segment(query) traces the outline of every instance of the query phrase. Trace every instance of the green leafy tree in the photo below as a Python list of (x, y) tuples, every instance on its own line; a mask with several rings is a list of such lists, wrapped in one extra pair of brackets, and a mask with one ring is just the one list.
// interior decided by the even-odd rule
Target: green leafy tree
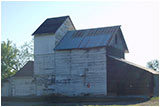
[(19, 68), (18, 66), (18, 62), (16, 58), (17, 56), (17, 54), (19, 50), (17, 49), (15, 45), (12, 45), (12, 42), (9, 40), (6, 41), (8, 42), (4, 42), (4, 40), (1, 44), (1, 79), (3, 80), (5, 78), (12, 76), (14, 73), (15, 75), (16, 70), (17, 72)]
[(18, 49), (15, 44), (11, 44), (13, 43), (9, 40), (6, 41), (8, 42), (2, 41), (1, 46), (1, 78), (2, 80), (13, 75), (21, 68), (30, 60), (33, 60), (33, 40), (29, 42), (26, 42)]
[(159, 71), (159, 60), (156, 59), (156, 60), (149, 61), (147, 64), (147, 67), (156, 71)]

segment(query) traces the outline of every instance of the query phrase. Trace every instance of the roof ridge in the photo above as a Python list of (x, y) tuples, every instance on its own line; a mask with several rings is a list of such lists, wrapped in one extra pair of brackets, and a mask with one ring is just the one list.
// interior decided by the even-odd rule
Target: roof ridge
[(87, 29), (87, 28), (75, 30), (68, 31), (70, 32), (75, 31), (77, 31), (90, 30), (98, 29), (107, 28), (117, 27), (121, 27), (121, 25), (116, 25), (114, 26), (110, 26), (102, 27), (90, 28)]
[(71, 17), (69, 15), (65, 16), (55, 17), (48, 18), (45, 20), (50, 19), (56, 19), (60, 18)]

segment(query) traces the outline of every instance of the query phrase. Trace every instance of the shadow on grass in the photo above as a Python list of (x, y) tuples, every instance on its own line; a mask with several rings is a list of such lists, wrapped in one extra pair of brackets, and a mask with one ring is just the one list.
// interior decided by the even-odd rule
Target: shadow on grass
[(105, 105), (134, 105), (140, 103), (145, 102), (151, 99), (144, 97), (112, 97), (80, 97), (75, 97), (57, 96), (48, 96), (34, 97), (29, 96), (27, 97), (2, 97), (1, 100), (2, 106), (32, 106), (36, 105), (41, 106), (76, 106), (91, 105), (95, 106), (96, 105), (100, 106)]

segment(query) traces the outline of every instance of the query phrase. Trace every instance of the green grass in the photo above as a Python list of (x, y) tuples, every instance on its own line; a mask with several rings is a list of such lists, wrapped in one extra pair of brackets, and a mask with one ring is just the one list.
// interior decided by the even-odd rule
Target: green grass
[[(151, 105), (149, 104), (153, 101), (155, 101), (159, 102), (159, 97), (152, 97), (151, 99), (145, 102), (142, 103), (145, 103), (145, 106), (159, 106), (156, 104), (157, 105), (152, 105), (151, 103)], [(144, 106), (140, 103), (136, 104), (132, 104), (126, 105), (125, 106)], [(105, 106), (123, 106), (125, 105), (102, 105)], [(83, 105), (86, 106), (103, 106), (101, 105)]]
[(151, 100), (159, 100), (159, 97), (152, 97)]
[(136, 105), (82, 105), (85, 106), (141, 106), (138, 104), (134, 104)]

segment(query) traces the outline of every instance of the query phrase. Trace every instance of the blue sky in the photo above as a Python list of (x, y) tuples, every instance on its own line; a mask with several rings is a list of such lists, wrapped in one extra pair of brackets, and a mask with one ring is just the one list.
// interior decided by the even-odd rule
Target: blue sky
[(126, 54), (126, 59), (133, 62), (146, 67), (146, 62), (154, 59), (158, 58), (158, 52), (159, 47), (158, 40), (158, 3), (154, 1), (154, 2), (149, 1), (147, 2), (137, 2), (139, 1), (133, 2), (115, 2), (117, 1), (109, 2), (102, 1), (100, 2), (96, 1), (92, 2), (60, 2), (56, 1), (44, 2), (37, 2), (33, 1), (29, 2), (20, 2), (2, 1), (1, 4), (1, 23), (2, 21), (1, 28), (1, 41), (7, 40), (7, 38), (13, 41), (18, 46), (22, 45), (25, 41), (29, 41), (33, 38), (31, 35), (37, 28), (46, 18), (62, 16), (69, 15), (71, 18), (76, 28), (77, 29), (81, 29), (101, 27), (107, 26), (118, 25), (122, 25), (122, 30), (129, 49), (130, 54)]

